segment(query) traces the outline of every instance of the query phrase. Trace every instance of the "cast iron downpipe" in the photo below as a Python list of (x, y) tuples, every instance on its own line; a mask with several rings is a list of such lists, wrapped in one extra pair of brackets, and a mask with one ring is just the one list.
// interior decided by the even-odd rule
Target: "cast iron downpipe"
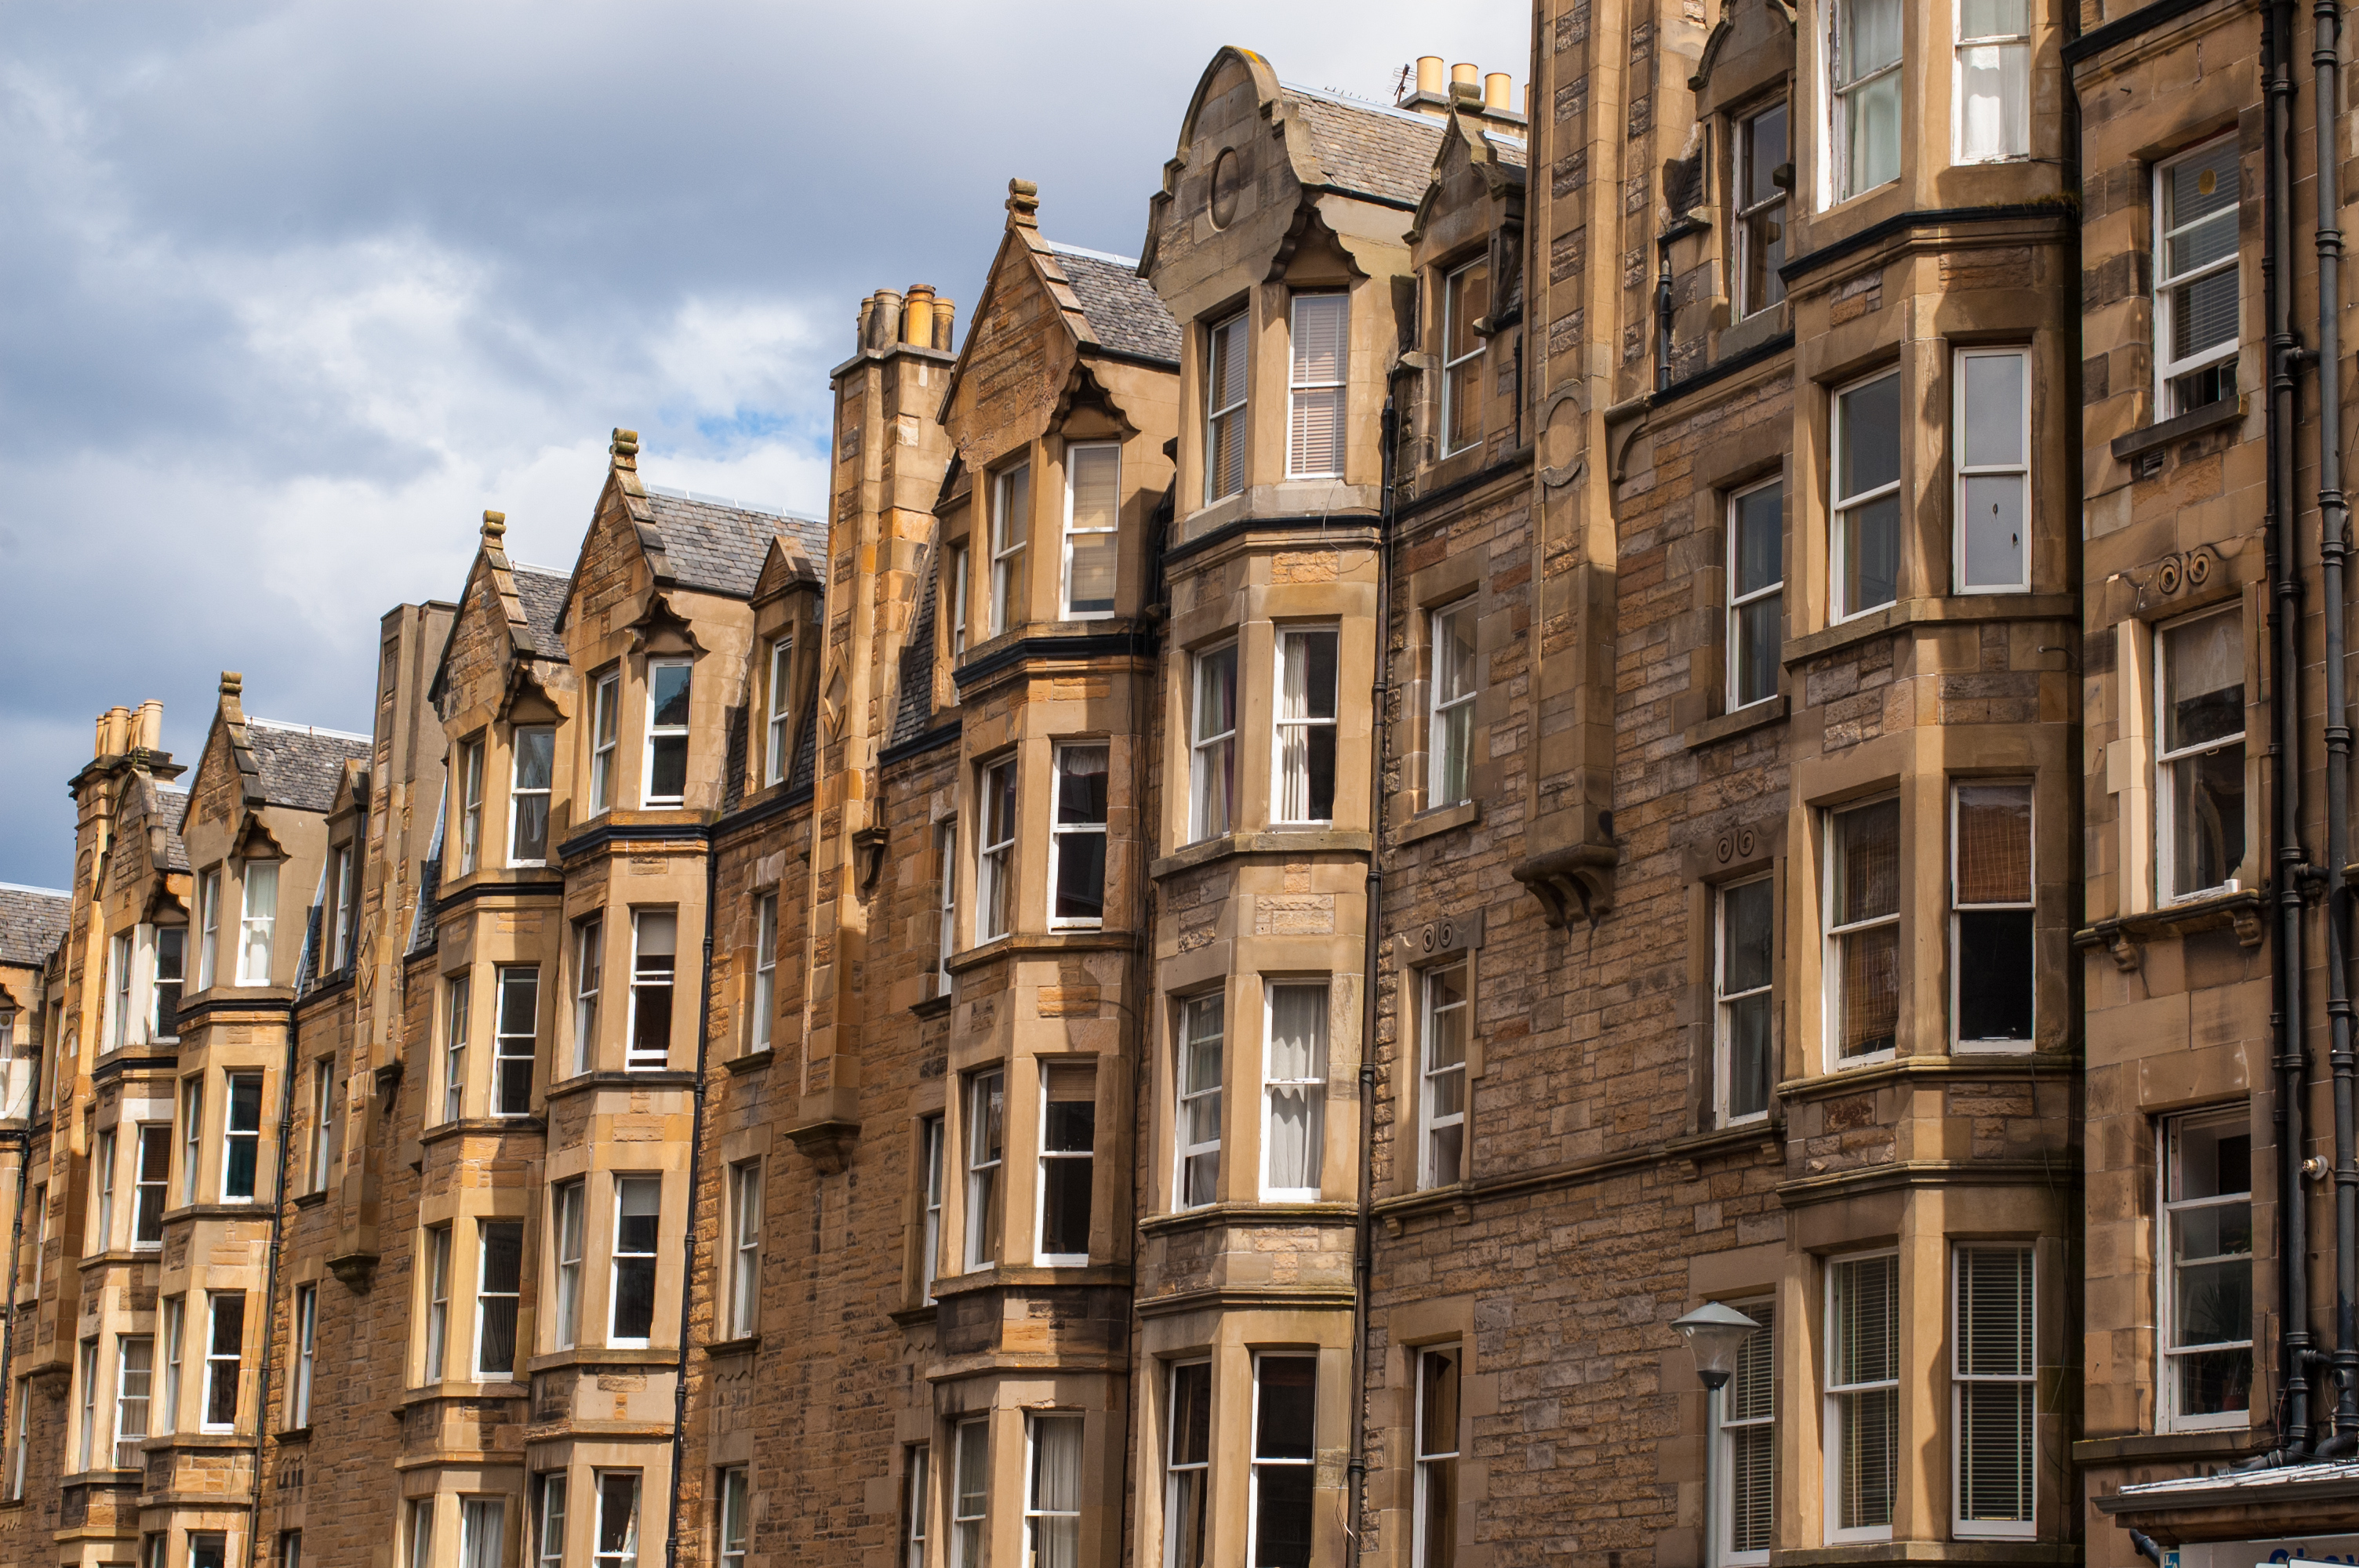
[(2359, 1154), (2354, 1154), (2354, 1054), (2353, 1006), (2348, 989), (2350, 896), (2343, 874), (2350, 860), (2349, 799), (2352, 740), (2344, 677), (2343, 567), (2347, 550), (2348, 507), (2341, 483), (2338, 288), (2343, 243), (2339, 228), (2337, 87), (2341, 21), (2339, 0), (2315, 0), (2313, 11), (2315, 243), (2318, 275), (2319, 332), (2315, 360), (2320, 439), (2318, 492), (2324, 619), (2328, 963), (2335, 1150), (2336, 1343), (2333, 1358), (2338, 1391), (2334, 1426), (2337, 1453), (2359, 1444), (2359, 1323), (2354, 1322), (2354, 1298), (2359, 1298)]
[(1361, 1522), (1366, 1468), (1367, 1354), (1372, 1273), (1372, 1173), (1382, 919), (1384, 772), (1387, 742), (1387, 704), (1391, 688), (1390, 614), (1398, 419), (1396, 402), (1389, 393), (1381, 417), (1381, 471), (1371, 775), (1369, 807), (1373, 830), (1365, 882), (1363, 1024), (1358, 1080), (1358, 1131), (1355, 1181), (1353, 1349), (1353, 1413), (1347, 1474), (1346, 1526), (1354, 1564), (1365, 1559)]
[(2274, 653), (2270, 702), (2276, 789), (2275, 892), (2278, 928), (2273, 954), (2277, 992), (2272, 1025), (2277, 1081), (2273, 1120), (2279, 1156), (2278, 1237), (2281, 1384), (2285, 1412), (2278, 1449), (2260, 1463), (2300, 1457), (2310, 1447), (2308, 1227), (2303, 1171), (2307, 1083), (2302, 985), (2302, 884), (2309, 870), (2301, 841), (2302, 774), (2299, 692), (2301, 590), (2297, 566), (2293, 438), (2298, 415), (2294, 373), (2300, 351), (2291, 330), (2291, 238), (2290, 135), (2295, 88), (2290, 70), (2293, 0), (2273, 0), (2263, 34), (2267, 99), (2265, 173), (2264, 288), (2270, 339), (2266, 436), (2268, 461), (2267, 546), (2271, 584), (2270, 621)]
[[(666, 1524), (665, 1561), (668, 1568), (679, 1568), (684, 1434), (690, 1349), (690, 1311), (696, 1278), (699, 1194), (707, 1094), (712, 992), (711, 984), (717, 911), (718, 848), (709, 831), (705, 840), (707, 869), (697, 1051), (692, 1101), (690, 1152), (678, 1335), (679, 1339), (670, 1451), (669, 1502)], [(716, 1229), (725, 1205), (725, 1194), (716, 1195)]]

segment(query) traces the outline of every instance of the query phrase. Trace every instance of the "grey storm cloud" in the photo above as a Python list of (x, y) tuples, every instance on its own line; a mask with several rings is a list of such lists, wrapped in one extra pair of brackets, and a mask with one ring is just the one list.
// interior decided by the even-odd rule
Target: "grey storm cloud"
[(570, 563), (596, 492), (609, 427), (636, 426), (650, 480), (819, 512), (824, 500), (830, 366), (844, 357), (859, 297), (922, 280), (970, 308), (996, 240), (1007, 178), (1039, 183), (1044, 227), (1059, 240), (1130, 254), (1201, 70), (1222, 43), (1256, 48), (1286, 79), (1385, 100), (1401, 66), (1421, 52), (1526, 74), (1530, 11), (1506, 4), (957, 4), (891, 7), (527, 0), (498, 4), (20, 4), (0, 65), (0, 406), (10, 448), (0, 531), (0, 880), (60, 885), (71, 871), (67, 781), (89, 755), (92, 718), (112, 704), (164, 699), (168, 746), (193, 764), (222, 668), (241, 669), (250, 712), (364, 730), (377, 617), (397, 601), (451, 595), (487, 505), (508, 512), (511, 549), (527, 561)]

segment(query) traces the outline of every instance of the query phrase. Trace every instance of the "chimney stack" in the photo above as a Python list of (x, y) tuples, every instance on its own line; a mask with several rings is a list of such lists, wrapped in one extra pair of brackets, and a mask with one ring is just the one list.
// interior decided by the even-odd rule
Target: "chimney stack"
[(1486, 114), (1513, 110), (1511, 74), (1505, 72), (1490, 72), (1484, 77), (1483, 105)]
[(935, 291), (930, 285), (911, 285), (907, 293), (899, 339), (901, 342), (931, 347), (934, 329)]
[(1462, 62), (1451, 66), (1451, 81), (1453, 87), (1458, 85), (1479, 86), (1480, 71), (1476, 65), (1470, 62)]
[(1441, 56), (1419, 56), (1416, 63), (1416, 94), (1421, 97), (1446, 98), (1445, 82), (1445, 63)]
[(128, 708), (118, 705), (107, 710), (100, 720), (98, 755), (103, 757), (122, 755), (131, 748), (131, 716)]
[(944, 351), (951, 351), (952, 348), (955, 310), (954, 301), (938, 296), (934, 300), (932, 348)]
[(136, 743), (138, 748), (150, 752), (161, 752), (163, 705), (159, 699), (147, 699), (141, 704), (137, 711)]

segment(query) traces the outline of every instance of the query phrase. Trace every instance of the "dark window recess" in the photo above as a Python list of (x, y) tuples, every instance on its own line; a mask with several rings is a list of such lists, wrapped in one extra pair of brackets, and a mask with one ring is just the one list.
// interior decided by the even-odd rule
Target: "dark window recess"
[(1078, 1257), (1090, 1251), (1091, 1195), (1093, 1170), (1094, 1104), (1089, 1101), (1051, 1101), (1047, 1107), (1044, 1149), (1050, 1157), (1043, 1161), (1042, 1229), (1040, 1252)]
[(1316, 1360), (1312, 1357), (1264, 1356), (1256, 1367), (1260, 1405), (1254, 1454), (1256, 1490), (1253, 1561), (1256, 1568), (1308, 1568), (1311, 1559)]
[(1957, 915), (1962, 971), (1959, 990), (1959, 1037), (1961, 1041), (2024, 1041), (2033, 1038), (2033, 911), (2025, 910), (1962, 912)]

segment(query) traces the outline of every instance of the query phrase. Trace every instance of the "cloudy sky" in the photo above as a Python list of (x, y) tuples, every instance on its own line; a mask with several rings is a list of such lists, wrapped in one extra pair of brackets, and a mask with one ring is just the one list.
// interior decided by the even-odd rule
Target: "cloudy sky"
[(1006, 178), (1036, 179), (1053, 238), (1132, 255), (1190, 91), (1220, 44), (1257, 48), (1286, 79), (1386, 101), (1401, 66), (1424, 52), (1527, 75), (1529, 8), (1509, 4), (1197, 0), (1180, 5), (943, 1), (909, 6), (527, 0), (92, 5), (16, 0), (0, 63), (0, 411), (11, 449), (0, 513), (0, 881), (62, 885), (71, 874), (72, 816), (62, 785), (89, 755), (95, 714), (155, 696), (167, 703), (167, 745), (193, 763), (222, 668), (241, 669), (251, 714), (364, 730), (376, 617), (395, 602), (454, 593), (484, 507), (505, 510), (519, 559), (570, 564), (600, 481), (609, 428), (636, 427), (649, 481), (820, 512), (829, 367), (846, 357), (862, 294), (930, 281), (970, 307), (1001, 226)]

